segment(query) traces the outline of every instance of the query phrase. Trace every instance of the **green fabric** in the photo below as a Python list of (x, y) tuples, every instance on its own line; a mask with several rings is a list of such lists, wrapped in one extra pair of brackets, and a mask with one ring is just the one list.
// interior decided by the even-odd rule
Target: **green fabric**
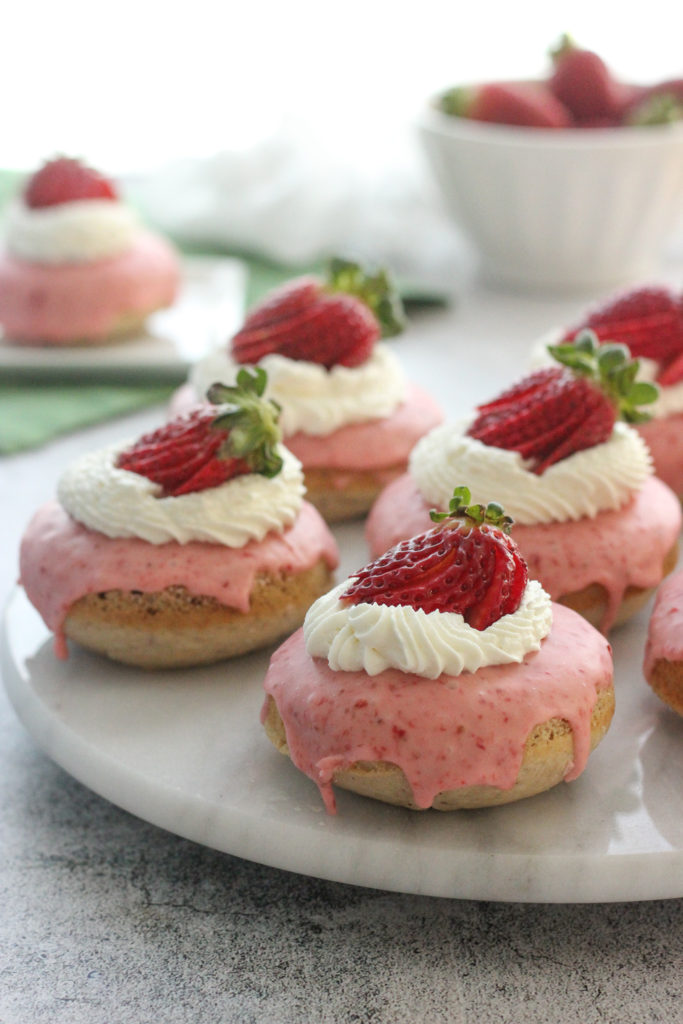
[(173, 390), (171, 386), (96, 384), (83, 385), (54, 383), (39, 384), (12, 384), (0, 383), (0, 452), (5, 455), (40, 446), (53, 438), (66, 433), (151, 406), (167, 402)]

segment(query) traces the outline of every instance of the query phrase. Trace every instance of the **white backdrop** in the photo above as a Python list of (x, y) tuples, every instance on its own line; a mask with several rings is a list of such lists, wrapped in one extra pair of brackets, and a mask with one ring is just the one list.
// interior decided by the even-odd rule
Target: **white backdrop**
[(542, 73), (547, 66), (545, 51), (566, 30), (584, 45), (599, 50), (621, 76), (646, 80), (683, 73), (680, 43), (683, 12), (677, 0), (658, 0), (627, 15), (611, 2), (478, 2), (474, 0), (402, 0), (293, 0), (289, 2), (180, 0), (175, 3), (128, 0), (98, 4), (81, 0), (33, 3), (29, 1), (4, 8), (0, 83), (3, 99), (0, 162), (2, 166), (30, 167), (56, 151), (80, 154), (114, 172), (151, 169), (169, 158), (204, 156), (222, 148), (244, 146), (280, 127), (283, 117), (292, 117), (314, 132), (321, 143), (363, 165), (401, 144), (402, 133), (425, 94), (456, 81), (486, 77), (525, 77)]

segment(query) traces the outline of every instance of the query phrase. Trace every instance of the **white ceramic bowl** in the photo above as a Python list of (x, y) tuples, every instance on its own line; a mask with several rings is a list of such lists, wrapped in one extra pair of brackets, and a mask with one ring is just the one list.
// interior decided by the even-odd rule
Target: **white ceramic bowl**
[(657, 271), (666, 241), (683, 223), (683, 124), (599, 129), (542, 129), (511, 127), (473, 121), (441, 113), (434, 99), (420, 116), (419, 132), (447, 209), (478, 252), (485, 276), (507, 286), (558, 291), (596, 290), (645, 277)]

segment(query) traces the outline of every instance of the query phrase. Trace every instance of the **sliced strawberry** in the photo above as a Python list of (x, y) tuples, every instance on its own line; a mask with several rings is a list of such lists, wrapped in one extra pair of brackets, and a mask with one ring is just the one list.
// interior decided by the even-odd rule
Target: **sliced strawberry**
[(602, 342), (609, 341), (622, 343), (628, 346), (633, 356), (649, 358), (665, 365), (683, 350), (683, 308), (680, 297), (671, 289), (661, 286), (642, 286), (619, 293), (589, 312), (581, 322), (566, 332), (566, 339), (574, 338), (583, 329), (590, 328)]
[(48, 162), (29, 179), (24, 190), (24, 201), (30, 208), (43, 208), (78, 200), (99, 199), (116, 200), (118, 196), (114, 184), (105, 176), (74, 158), (59, 157)]
[(386, 273), (381, 271), (374, 275), (366, 275), (356, 264), (340, 260), (333, 260), (326, 281), (308, 276), (298, 278), (273, 291), (247, 315), (244, 325), (231, 340), (232, 356), (240, 363), (256, 363), (269, 354), (277, 353), (291, 359), (315, 362), (329, 368), (335, 365), (358, 366), (368, 359), (377, 340), (398, 333), (403, 327), (403, 315), (400, 300)]
[(515, 544), (507, 534), (511, 521), (497, 504), (469, 505), (470, 493), (466, 486), (455, 489), (448, 513), (431, 515), (441, 524), (427, 532), (398, 544), (381, 557), (354, 574), (342, 598), (352, 603), (373, 603), (392, 606), (406, 605), (427, 613), (435, 611), (460, 613), (469, 625), (478, 630), (483, 630), (504, 615), (514, 612), (519, 606), (528, 578), (527, 568)]
[(222, 408), (201, 407), (164, 425), (157, 430), (143, 436), (118, 456), (117, 467), (145, 477), (163, 488), (160, 497), (177, 496), (217, 486), (239, 475), (255, 472), (272, 478), (282, 469), (282, 459), (274, 450), (281, 436), (276, 422), (280, 410), (273, 402), (263, 399), (266, 381), (265, 373), (257, 367), (252, 373), (245, 368), (239, 371), (235, 387), (215, 385), (210, 389), (209, 400)]
[(636, 89), (626, 103), (623, 115), (623, 120), (630, 125), (664, 124), (683, 119), (683, 79), (671, 79), (660, 82), (648, 87)]
[(527, 376), (491, 401), (478, 407), (477, 415), (467, 431), (468, 435), (487, 445), (517, 452), (528, 462), (530, 470), (540, 475), (552, 465), (574, 453), (597, 445), (608, 439), (619, 416), (633, 423), (649, 418), (635, 407), (655, 400), (658, 391), (653, 385), (635, 381), (639, 363), (628, 359), (628, 350), (622, 345), (598, 346), (594, 333), (586, 331), (572, 344), (552, 347), (548, 350), (563, 365), (544, 368)]
[(568, 37), (564, 36), (559, 45), (553, 52), (554, 70), (549, 81), (550, 88), (555, 97), (567, 108), (577, 122), (589, 122), (596, 118), (619, 119), (624, 106), (625, 98), (621, 84), (614, 78), (602, 58), (592, 51), (580, 48)]
[(457, 88), (449, 91), (442, 98), (441, 105), (445, 112), (479, 121), (529, 127), (564, 128), (572, 126), (572, 115), (542, 82), (490, 82), (478, 86)]

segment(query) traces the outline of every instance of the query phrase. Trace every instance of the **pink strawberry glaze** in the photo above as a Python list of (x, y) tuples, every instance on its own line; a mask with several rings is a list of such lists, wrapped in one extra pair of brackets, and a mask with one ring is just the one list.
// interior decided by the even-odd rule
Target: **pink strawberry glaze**
[(225, 605), (247, 612), (255, 575), (261, 571), (295, 573), (311, 568), (322, 556), (333, 569), (338, 563), (338, 550), (333, 536), (315, 509), (305, 501), (295, 523), (281, 534), (270, 533), (261, 542), (253, 541), (241, 548), (198, 542), (155, 545), (139, 539), (113, 539), (88, 529), (72, 519), (58, 503), (50, 502), (40, 508), (29, 524), (22, 540), (20, 552), (20, 578), (29, 599), (55, 634), (55, 652), (60, 659), (67, 656), (63, 626), (69, 607), (83, 595), (115, 589), (155, 592), (172, 585), (183, 585), (194, 594), (210, 596)]
[(683, 413), (650, 420), (637, 426), (638, 430), (645, 440), (652, 454), (656, 475), (668, 485), (679, 497), (683, 500)]
[(672, 662), (683, 662), (683, 569), (675, 573), (662, 583), (657, 592), (648, 630), (648, 635), (644, 660), (644, 673), (647, 678), (652, 671), (657, 660), (662, 659)]
[(85, 263), (53, 265), (24, 261), (5, 253), (0, 254), (0, 320), (8, 340), (28, 345), (66, 345), (76, 340), (104, 340), (111, 332), (122, 315), (131, 314), (143, 316), (156, 309), (170, 305), (174, 301), (179, 285), (179, 263), (174, 248), (162, 238), (142, 231), (132, 247), (113, 257)]
[[(410, 452), (419, 439), (443, 421), (443, 412), (435, 400), (420, 388), (410, 383), (406, 399), (393, 414), (387, 417), (344, 426), (327, 435), (322, 436), (310, 435), (299, 432), (284, 437), (285, 443), (306, 469), (337, 469), (341, 471), (330, 482), (341, 490), (350, 479), (349, 473), (359, 470), (387, 470), (386, 483), (395, 478), (397, 465), (404, 466)], [(197, 396), (191, 385), (182, 385), (171, 399), (170, 413), (173, 417), (197, 405)]]
[[(608, 605), (601, 629), (606, 633), (611, 626), (625, 591), (629, 585), (646, 588), (659, 585), (663, 560), (678, 539), (682, 520), (680, 503), (670, 489), (657, 478), (651, 478), (625, 507), (573, 522), (513, 526), (512, 535), (528, 565), (530, 578), (539, 580), (554, 600), (597, 582), (606, 588)], [(405, 474), (385, 489), (375, 503), (366, 522), (366, 539), (373, 557), (377, 557), (399, 541), (431, 529), (430, 509), (409, 474)]]
[(402, 767), (419, 808), (428, 808), (441, 791), (482, 784), (511, 789), (519, 772), (525, 740), (534, 726), (556, 716), (568, 720), (574, 733), (574, 759), (565, 776), (569, 782), (583, 771), (589, 754), (591, 714), (598, 690), (611, 685), (612, 666), (610, 646), (596, 630), (570, 609), (554, 605), (552, 630), (538, 652), (529, 654), (521, 664), (496, 665), (458, 676), (442, 676), (435, 681), (389, 669), (377, 675), (330, 670), (326, 660), (308, 656), (300, 629), (274, 653), (263, 686), (274, 700), (284, 723), (288, 746), (294, 764), (317, 784), (329, 813), (335, 813), (335, 803), (331, 785), (333, 773), (358, 761), (389, 761)]

